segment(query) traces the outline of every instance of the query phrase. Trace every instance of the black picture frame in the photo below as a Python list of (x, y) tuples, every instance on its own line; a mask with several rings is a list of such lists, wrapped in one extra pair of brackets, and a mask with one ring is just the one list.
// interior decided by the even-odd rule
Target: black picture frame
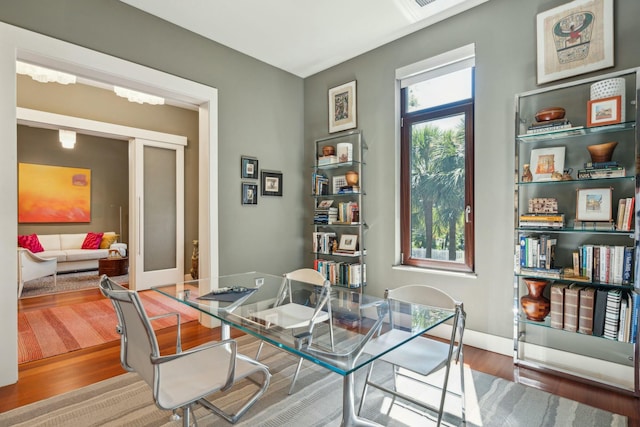
[(261, 170), (261, 181), (262, 193), (260, 193), (264, 196), (283, 196), (283, 173), (274, 171), (269, 171)]
[(241, 156), (241, 179), (258, 179), (258, 159), (253, 157), (245, 156)]
[(242, 205), (257, 205), (258, 201), (258, 184), (249, 182), (242, 182), (242, 189), (241, 196), (242, 194), (241, 201)]

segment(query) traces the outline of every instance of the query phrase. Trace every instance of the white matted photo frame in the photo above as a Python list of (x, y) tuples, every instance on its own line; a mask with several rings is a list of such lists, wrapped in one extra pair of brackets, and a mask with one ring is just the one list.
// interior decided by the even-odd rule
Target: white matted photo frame
[(357, 127), (356, 90), (356, 81), (354, 81), (329, 89), (328, 93), (329, 103), (329, 133), (333, 133)]
[(619, 123), (622, 121), (621, 112), (621, 95), (611, 97), (588, 101), (587, 106), (587, 127), (599, 126)]
[(356, 251), (357, 245), (358, 235), (347, 234), (343, 234), (340, 236), (340, 240), (338, 249), (342, 251)]
[(281, 172), (269, 171), (261, 170), (261, 176), (262, 196), (283, 196), (283, 175)]
[(253, 157), (245, 156), (241, 156), (241, 178), (246, 179), (258, 179), (258, 159)]
[(533, 181), (547, 181), (552, 180), (552, 176), (555, 171), (562, 174), (564, 169), (565, 147), (553, 147), (537, 149), (533, 149), (531, 152), (530, 166), (533, 177)]
[(611, 221), (612, 217), (612, 190), (611, 186), (606, 188), (577, 189), (576, 204), (576, 220), (585, 221)]
[(614, 66), (613, 0), (576, 0), (543, 12), (537, 15), (537, 83), (540, 84)]

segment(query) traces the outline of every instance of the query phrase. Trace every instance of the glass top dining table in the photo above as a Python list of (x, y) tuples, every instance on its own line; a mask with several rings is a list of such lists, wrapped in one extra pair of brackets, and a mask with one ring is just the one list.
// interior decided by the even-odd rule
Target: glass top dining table
[[(378, 426), (374, 422), (358, 417), (355, 412), (354, 374), (358, 370), (384, 354), (397, 348), (453, 317), (455, 311), (422, 305), (406, 303), (375, 297), (342, 287), (332, 287), (328, 301), (322, 308), (332, 317), (332, 324), (325, 322), (314, 325), (310, 335), (308, 327), (289, 328), (278, 325), (294, 324), (302, 319), (288, 319), (270, 319), (262, 314), (283, 315), (270, 312), (275, 306), (285, 304), (280, 300), (285, 288), (284, 277), (258, 272), (249, 272), (218, 277), (215, 282), (207, 278), (156, 286), (152, 289), (189, 306), (221, 322), (222, 339), (230, 338), (230, 327), (236, 328), (259, 339), (324, 367), (343, 376), (343, 426)], [(286, 302), (291, 301), (301, 305), (314, 306), (321, 298), (321, 287), (299, 282), (291, 282)], [(401, 334), (404, 338), (383, 346), (366, 346), (374, 336), (387, 333), (395, 328), (411, 334)], [(212, 289), (231, 288), (231, 292), (213, 294)], [(393, 314), (394, 323), (388, 322), (390, 310)]]

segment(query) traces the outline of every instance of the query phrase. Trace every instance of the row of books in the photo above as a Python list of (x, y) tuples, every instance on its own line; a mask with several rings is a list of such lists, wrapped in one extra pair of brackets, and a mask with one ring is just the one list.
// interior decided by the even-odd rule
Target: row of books
[(557, 329), (602, 337), (623, 342), (637, 342), (638, 328), (638, 312), (640, 308), (640, 294), (626, 290), (588, 287), (583, 287), (576, 283), (571, 284), (553, 283), (550, 289), (550, 326)]
[(312, 247), (313, 252), (318, 253), (330, 254), (337, 250), (337, 237), (335, 232), (313, 232), (312, 235), (313, 238)]
[(623, 198), (619, 199), (617, 215), (616, 228), (623, 231), (629, 231), (633, 229), (634, 225), (635, 213), (634, 209), (635, 205), (635, 197), (631, 197), (627, 198)]
[(325, 175), (313, 172), (312, 177), (312, 195), (329, 195), (329, 178)]
[(626, 171), (624, 167), (620, 166), (613, 167), (601, 168), (579, 169), (577, 172), (577, 179), (594, 179), (609, 178), (622, 177), (626, 176)]
[(359, 288), (366, 285), (366, 264), (342, 262), (330, 260), (316, 259), (314, 262), (314, 269), (321, 273), (325, 277), (329, 280), (332, 285), (337, 285), (352, 288)]
[(634, 248), (623, 246), (599, 245), (586, 244), (578, 247), (577, 251), (573, 251), (573, 271), (575, 275), (583, 277), (588, 281), (615, 284), (629, 284), (633, 276), (633, 260)]
[(537, 268), (542, 270), (555, 268), (555, 251), (557, 240), (546, 233), (539, 235), (521, 235), (519, 245), (515, 254), (519, 254), (517, 266), (528, 268)]

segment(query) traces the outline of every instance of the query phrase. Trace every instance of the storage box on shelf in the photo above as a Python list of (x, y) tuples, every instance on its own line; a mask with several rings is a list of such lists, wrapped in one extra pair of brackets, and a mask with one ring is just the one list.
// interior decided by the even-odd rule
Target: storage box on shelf
[(366, 285), (365, 240), (364, 232), (367, 227), (364, 218), (363, 202), (364, 196), (364, 157), (366, 148), (361, 131), (351, 131), (315, 140), (315, 158), (311, 180), (311, 192), (314, 202), (312, 242), (311, 246), (314, 257), (314, 268), (323, 274), (336, 286), (361, 290)]
[[(632, 69), (528, 92), (516, 95), (515, 163), (516, 173), (515, 191), (514, 314), (514, 363), (528, 367), (551, 370), (625, 391), (640, 397), (638, 335), (639, 287), (634, 278), (637, 269), (636, 190), (638, 147), (636, 102), (640, 69)], [(624, 107), (618, 111), (594, 111), (591, 86), (611, 77), (624, 82)], [(537, 112), (551, 107), (564, 117), (555, 117), (546, 124), (536, 119)], [(595, 113), (612, 116), (607, 125), (593, 126)]]

